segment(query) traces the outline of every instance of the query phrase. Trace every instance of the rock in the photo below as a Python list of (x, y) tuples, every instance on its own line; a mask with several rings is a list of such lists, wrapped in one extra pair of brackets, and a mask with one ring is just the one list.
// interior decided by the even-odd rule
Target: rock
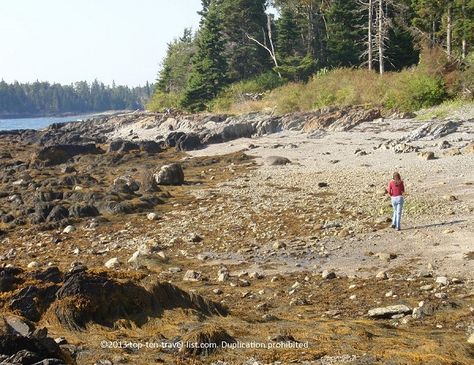
[(87, 204), (74, 204), (69, 210), (69, 215), (73, 217), (83, 218), (86, 217), (95, 217), (99, 215), (99, 211), (98, 210), (95, 206)]
[(433, 160), (435, 159), (435, 155), (434, 152), (428, 151), (424, 151), (418, 154), (419, 157), (424, 160)]
[(157, 184), (153, 174), (152, 172), (148, 170), (144, 170), (141, 174), (140, 179), (139, 177), (140, 183), (140, 191), (146, 193), (151, 193), (155, 192), (160, 191), (160, 189)]
[(291, 162), (288, 158), (277, 156), (270, 156), (265, 159), (265, 163), (270, 166), (280, 166), (285, 165), (291, 163)]
[(462, 153), (460, 149), (456, 147), (449, 149), (444, 151), (443, 154), (445, 156), (451, 157), (461, 155)]
[(27, 266), (27, 268), (36, 268), (40, 266), (40, 265), (37, 261), (34, 261), (30, 262)]
[(376, 276), (377, 279), (384, 279), (382, 280), (388, 279), (388, 277), (386, 271), (381, 271), (377, 273)]
[(187, 270), (183, 278), (183, 281), (200, 281), (202, 278), (202, 274), (203, 273), (192, 270)]
[(403, 139), (408, 142), (416, 141), (421, 139), (432, 140), (441, 138), (456, 131), (458, 127), (458, 123), (452, 121), (442, 122), (436, 121), (432, 121), (424, 124), (412, 132)]
[(444, 200), (451, 201), (456, 201), (458, 200), (456, 196), (452, 195), (444, 195), (443, 198)]
[(325, 279), (332, 279), (336, 278), (336, 275), (334, 271), (332, 271), (324, 270), (322, 273), (322, 278)]
[(65, 227), (63, 231), (63, 233), (66, 233), (67, 234), (72, 232), (75, 231), (75, 227), (71, 225), (69, 225)]
[(378, 318), (390, 318), (395, 315), (404, 314), (408, 314), (412, 312), (412, 311), (408, 306), (404, 305), (392, 305), (390, 306), (371, 309), (367, 312), (369, 317)]
[(65, 219), (69, 217), (69, 210), (64, 207), (60, 205), (56, 205), (51, 211), (48, 215), (46, 219), (47, 222), (58, 221)]
[(445, 299), (449, 296), (445, 293), (441, 292), (437, 293), (435, 293), (434, 296), (439, 299)]
[(139, 149), (145, 152), (150, 154), (154, 154), (162, 152), (162, 149), (160, 143), (153, 141), (148, 140), (145, 140), (138, 142)]
[(25, 337), (29, 337), (34, 331), (34, 325), (28, 321), (16, 316), (15, 316), (10, 315), (3, 318), (8, 327), (17, 335), (18, 335)]
[(56, 145), (45, 147), (39, 150), (33, 157), (33, 163), (39, 163), (45, 166), (51, 166), (61, 164), (66, 162), (75, 156), (79, 155), (90, 154), (99, 154), (104, 152), (94, 144), (65, 144), (63, 145), (60, 144)]
[(448, 142), (449, 141), (444, 140), (442, 141), (438, 144), (438, 148), (441, 149), (447, 149), (453, 146)]
[(162, 166), (159, 172), (154, 175), (155, 180), (158, 185), (182, 185), (184, 182), (184, 173), (182, 168), (180, 164), (174, 163), (174, 164)]
[(324, 182), (318, 182), (318, 187), (321, 188), (328, 187), (328, 183)]
[(472, 334), (468, 337), (467, 342), (470, 344), (474, 344), (474, 333), (470, 333)]
[(393, 253), (389, 253), (379, 252), (381, 253), (377, 253), (374, 255), (380, 259), (380, 260), (388, 262), (398, 257), (397, 256), (397, 255)]
[(193, 133), (189, 133), (191, 134), (186, 134), (180, 137), (176, 142), (176, 146), (175, 146), (177, 151), (187, 151), (196, 150), (202, 148), (202, 144), (200, 139), (198, 135)]
[(109, 269), (115, 268), (119, 266), (120, 264), (120, 263), (117, 257), (109, 259), (105, 264), (105, 268), (106, 267)]
[(318, 113), (313, 113), (316, 115), (309, 117), (304, 125), (303, 130), (310, 133), (316, 130), (343, 131), (347, 131), (362, 123), (373, 121), (381, 117), (380, 110), (376, 109), (366, 109), (362, 107), (346, 107), (346, 108), (323, 110)]
[(189, 242), (194, 243), (198, 243), (203, 241), (203, 238), (197, 234), (196, 233), (192, 233), (194, 234), (191, 234), (189, 238)]
[(126, 153), (135, 150), (139, 150), (140, 146), (136, 143), (128, 141), (122, 140), (115, 140), (110, 143), (107, 152), (110, 153), (118, 152), (119, 153)]
[(228, 280), (229, 278), (229, 273), (227, 272), (220, 272), (222, 273), (218, 273), (217, 281), (219, 282), (223, 282)]
[(433, 289), (433, 286), (428, 284), (428, 285), (421, 286), (420, 289), (420, 290), (424, 291), (428, 291)]
[(147, 214), (147, 219), (151, 221), (157, 220), (158, 219), (158, 215), (157, 214), (152, 212), (152, 213)]
[(436, 283), (441, 285), (443, 286), (447, 286), (449, 283), (449, 281), (447, 277), (437, 277), (435, 281)]
[(273, 248), (273, 249), (277, 250), (281, 249), (286, 248), (286, 244), (285, 244), (282, 242), (275, 242), (275, 244), (274, 242), (272, 246)]

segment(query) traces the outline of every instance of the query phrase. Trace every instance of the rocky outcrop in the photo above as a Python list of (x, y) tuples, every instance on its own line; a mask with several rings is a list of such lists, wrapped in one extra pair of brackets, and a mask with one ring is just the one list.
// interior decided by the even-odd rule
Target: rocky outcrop
[(51, 166), (60, 164), (64, 163), (68, 161), (75, 156), (79, 155), (90, 154), (99, 154), (104, 152), (94, 144), (70, 144), (62, 145), (60, 144), (42, 148), (33, 157), (33, 162), (36, 163), (42, 164), (45, 166)]

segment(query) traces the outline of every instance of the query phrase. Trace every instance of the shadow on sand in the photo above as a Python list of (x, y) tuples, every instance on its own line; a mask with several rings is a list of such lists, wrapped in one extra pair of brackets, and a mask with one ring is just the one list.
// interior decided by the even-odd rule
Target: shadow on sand
[(466, 220), (454, 220), (454, 221), (438, 223), (436, 223), (420, 226), (416, 226), (403, 229), (404, 231), (416, 229), (430, 228), (439, 227), (449, 226), (466, 222)]

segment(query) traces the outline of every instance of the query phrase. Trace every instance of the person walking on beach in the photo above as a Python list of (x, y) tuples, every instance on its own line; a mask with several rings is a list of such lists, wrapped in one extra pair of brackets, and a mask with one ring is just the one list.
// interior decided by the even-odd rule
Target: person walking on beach
[(387, 191), (391, 198), (392, 205), (393, 209), (392, 226), (390, 227), (397, 229), (399, 232), (401, 228), (400, 222), (401, 224), (401, 218), (404, 199), (403, 195), (405, 191), (404, 184), (399, 173), (395, 172), (393, 175), (393, 179), (389, 182)]

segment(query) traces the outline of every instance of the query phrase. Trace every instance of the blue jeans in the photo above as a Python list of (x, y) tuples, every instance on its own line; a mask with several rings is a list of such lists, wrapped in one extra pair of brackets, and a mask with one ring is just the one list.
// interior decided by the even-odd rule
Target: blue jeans
[(400, 229), (400, 227), (402, 211), (404, 200), (403, 196), (399, 196), (395, 197), (392, 197), (391, 199), (393, 210), (392, 225), (396, 227), (396, 229)]

